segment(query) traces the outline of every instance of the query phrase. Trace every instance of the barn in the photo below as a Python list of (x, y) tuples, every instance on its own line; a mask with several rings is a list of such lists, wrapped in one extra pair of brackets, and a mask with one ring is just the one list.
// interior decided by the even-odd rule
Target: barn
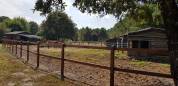
[(5, 34), (4, 37), (5, 39), (16, 40), (23, 41), (27, 41), (36, 42), (41, 40), (41, 37), (35, 35), (31, 35), (30, 33), (23, 31), (13, 31), (15, 32), (10, 32)]
[(157, 49), (163, 49), (167, 48), (167, 37), (165, 33), (165, 30), (160, 28), (154, 28), (150, 27), (152, 28), (148, 28), (133, 32), (131, 32), (123, 36), (123, 37), (127, 39), (128, 44), (128, 48), (142, 48)]
[[(151, 27), (143, 29), (137, 31), (131, 32), (128, 33), (117, 38), (107, 40), (106, 43), (109, 45), (113, 45), (113, 44), (119, 48), (137, 48), (152, 49), (166, 49), (168, 48), (167, 43), (167, 37), (165, 33), (165, 30), (161, 28), (158, 28)], [(129, 51), (130, 55), (134, 53), (134, 51)]]

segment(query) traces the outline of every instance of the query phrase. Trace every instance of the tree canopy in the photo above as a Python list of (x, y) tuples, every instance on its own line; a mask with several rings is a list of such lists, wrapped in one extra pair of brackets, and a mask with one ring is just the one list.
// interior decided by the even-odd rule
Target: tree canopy
[(108, 39), (108, 37), (107, 30), (104, 28), (98, 28), (92, 29), (88, 27), (84, 27), (86, 28), (81, 28), (78, 32), (78, 40), (83, 41), (106, 41), (104, 40)]
[(11, 18), (4, 16), (0, 16), (0, 23), (5, 22), (3, 21), (7, 20)]
[(4, 22), (4, 23), (6, 26), (8, 28), (12, 31), (28, 31), (29, 29), (29, 25), (26, 19), (25, 18), (17, 17), (12, 19), (11, 19)]
[(29, 23), (29, 32), (34, 35), (37, 33), (39, 28), (37, 23), (32, 21), (30, 22)]
[(42, 35), (47, 39), (54, 40), (69, 39), (73, 39), (71, 40), (75, 39), (76, 35), (75, 37), (76, 33), (76, 29), (75, 25), (69, 17), (64, 12), (60, 12), (56, 11), (57, 12), (53, 12), (48, 15), (46, 20), (44, 21), (43, 22), (41, 26), (43, 33), (42, 31)]
[(136, 12), (135, 10), (135, 14), (134, 16), (127, 14), (125, 14), (123, 19), (121, 19), (118, 23), (117, 22), (113, 28), (111, 28), (110, 32), (110, 36), (113, 37), (117, 37), (121, 35), (128, 33), (126, 32), (136, 31), (140, 29), (143, 29), (147, 27), (156, 27), (160, 28), (163, 27), (163, 22), (160, 10), (158, 4), (147, 4), (140, 6), (137, 10)]

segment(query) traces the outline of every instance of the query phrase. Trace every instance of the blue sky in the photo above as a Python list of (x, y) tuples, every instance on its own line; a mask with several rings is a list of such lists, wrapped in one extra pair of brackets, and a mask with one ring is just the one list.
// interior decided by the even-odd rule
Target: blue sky
[[(39, 12), (32, 13), (34, 12), (32, 10), (34, 6), (36, 0), (0, 0), (0, 16), (7, 16), (11, 18), (20, 16), (25, 18), (29, 21), (34, 21), (38, 23), (39, 24), (46, 18), (41, 16), (40, 17)], [(86, 13), (82, 13), (76, 8), (72, 6), (72, 4), (73, 0), (66, 0), (66, 2), (67, 6), (65, 11), (77, 25), (79, 28), (88, 26), (94, 28), (101, 27), (110, 28), (114, 26), (114, 24), (118, 21), (111, 15), (107, 15), (103, 17), (99, 17), (99, 15), (88, 14)]]

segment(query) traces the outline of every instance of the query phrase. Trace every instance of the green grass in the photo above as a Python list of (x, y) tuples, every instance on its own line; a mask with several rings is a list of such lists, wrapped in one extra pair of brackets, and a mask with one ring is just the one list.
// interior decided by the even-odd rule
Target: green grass
[(135, 66), (140, 67), (148, 66), (148, 65), (152, 63), (150, 62), (142, 61), (134, 60), (136, 61), (131, 61), (130, 64)]
[[(71, 59), (79, 61), (86, 62), (96, 63), (104, 61), (104, 59), (109, 60), (110, 56), (110, 51), (108, 50), (93, 49), (89, 49), (75, 48), (65, 48), (65, 58), (70, 59)], [(115, 58), (120, 60), (124, 60), (128, 61), (128, 64), (130, 64), (134, 66), (139, 67), (150, 66), (148, 65), (154, 62), (148, 61), (132, 60), (128, 58), (127, 51), (115, 51)], [(43, 54), (48, 54), (46, 55), (54, 56), (58, 58), (60, 57), (61, 52), (60, 50), (62, 49), (56, 48), (42, 48), (40, 49)], [(160, 63), (159, 65), (163, 67), (169, 67), (169, 64)]]
[(115, 57), (119, 59), (128, 59), (128, 56), (127, 51), (116, 51), (115, 53)]
[[(106, 50), (92, 49), (88, 49), (72, 48), (65, 48), (65, 58), (73, 59), (75, 60), (87, 62), (97, 62), (101, 60), (102, 59), (111, 57), (110, 56), (110, 52)], [(50, 55), (51, 56), (60, 57), (60, 49), (54, 48), (48, 48), (50, 49), (46, 48), (41, 48), (40, 51), (41, 49), (41, 53)]]
[[(24, 84), (32, 83), (33, 85), (34, 86), (67, 86), (71, 84), (71, 83), (65, 81), (61, 81), (60, 79), (56, 77), (58, 75), (43, 73), (45, 72), (36, 71), (27, 66), (18, 60), (8, 53), (7, 54), (6, 50), (2, 49), (1, 44), (0, 47), (0, 86), (8, 86), (8, 84), (13, 84), (13, 86), (24, 86)], [(27, 79), (30, 78), (30, 81), (25, 81), (23, 80)], [(43, 75), (44, 76), (35, 77), (39, 75)], [(14, 75), (17, 74), (20, 73), (20, 75)]]
[(170, 67), (170, 64), (160, 64), (161, 66), (166, 67)]

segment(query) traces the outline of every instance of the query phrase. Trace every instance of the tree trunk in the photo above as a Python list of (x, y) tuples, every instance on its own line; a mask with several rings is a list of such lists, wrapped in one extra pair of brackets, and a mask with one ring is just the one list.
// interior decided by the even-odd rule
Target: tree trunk
[(172, 32), (174, 31), (169, 31), (171, 32), (168, 36), (169, 40), (168, 38), (168, 45), (169, 53), (171, 68), (171, 73), (174, 78), (174, 81), (176, 85), (174, 86), (178, 86), (178, 40), (177, 42), (178, 38), (178, 31)]
[(178, 86), (178, 8), (176, 4), (176, 0), (160, 0), (161, 13), (162, 15), (165, 27), (168, 40), (168, 46), (170, 61), (171, 66), (170, 71), (171, 69), (171, 74), (174, 78), (175, 86)]

